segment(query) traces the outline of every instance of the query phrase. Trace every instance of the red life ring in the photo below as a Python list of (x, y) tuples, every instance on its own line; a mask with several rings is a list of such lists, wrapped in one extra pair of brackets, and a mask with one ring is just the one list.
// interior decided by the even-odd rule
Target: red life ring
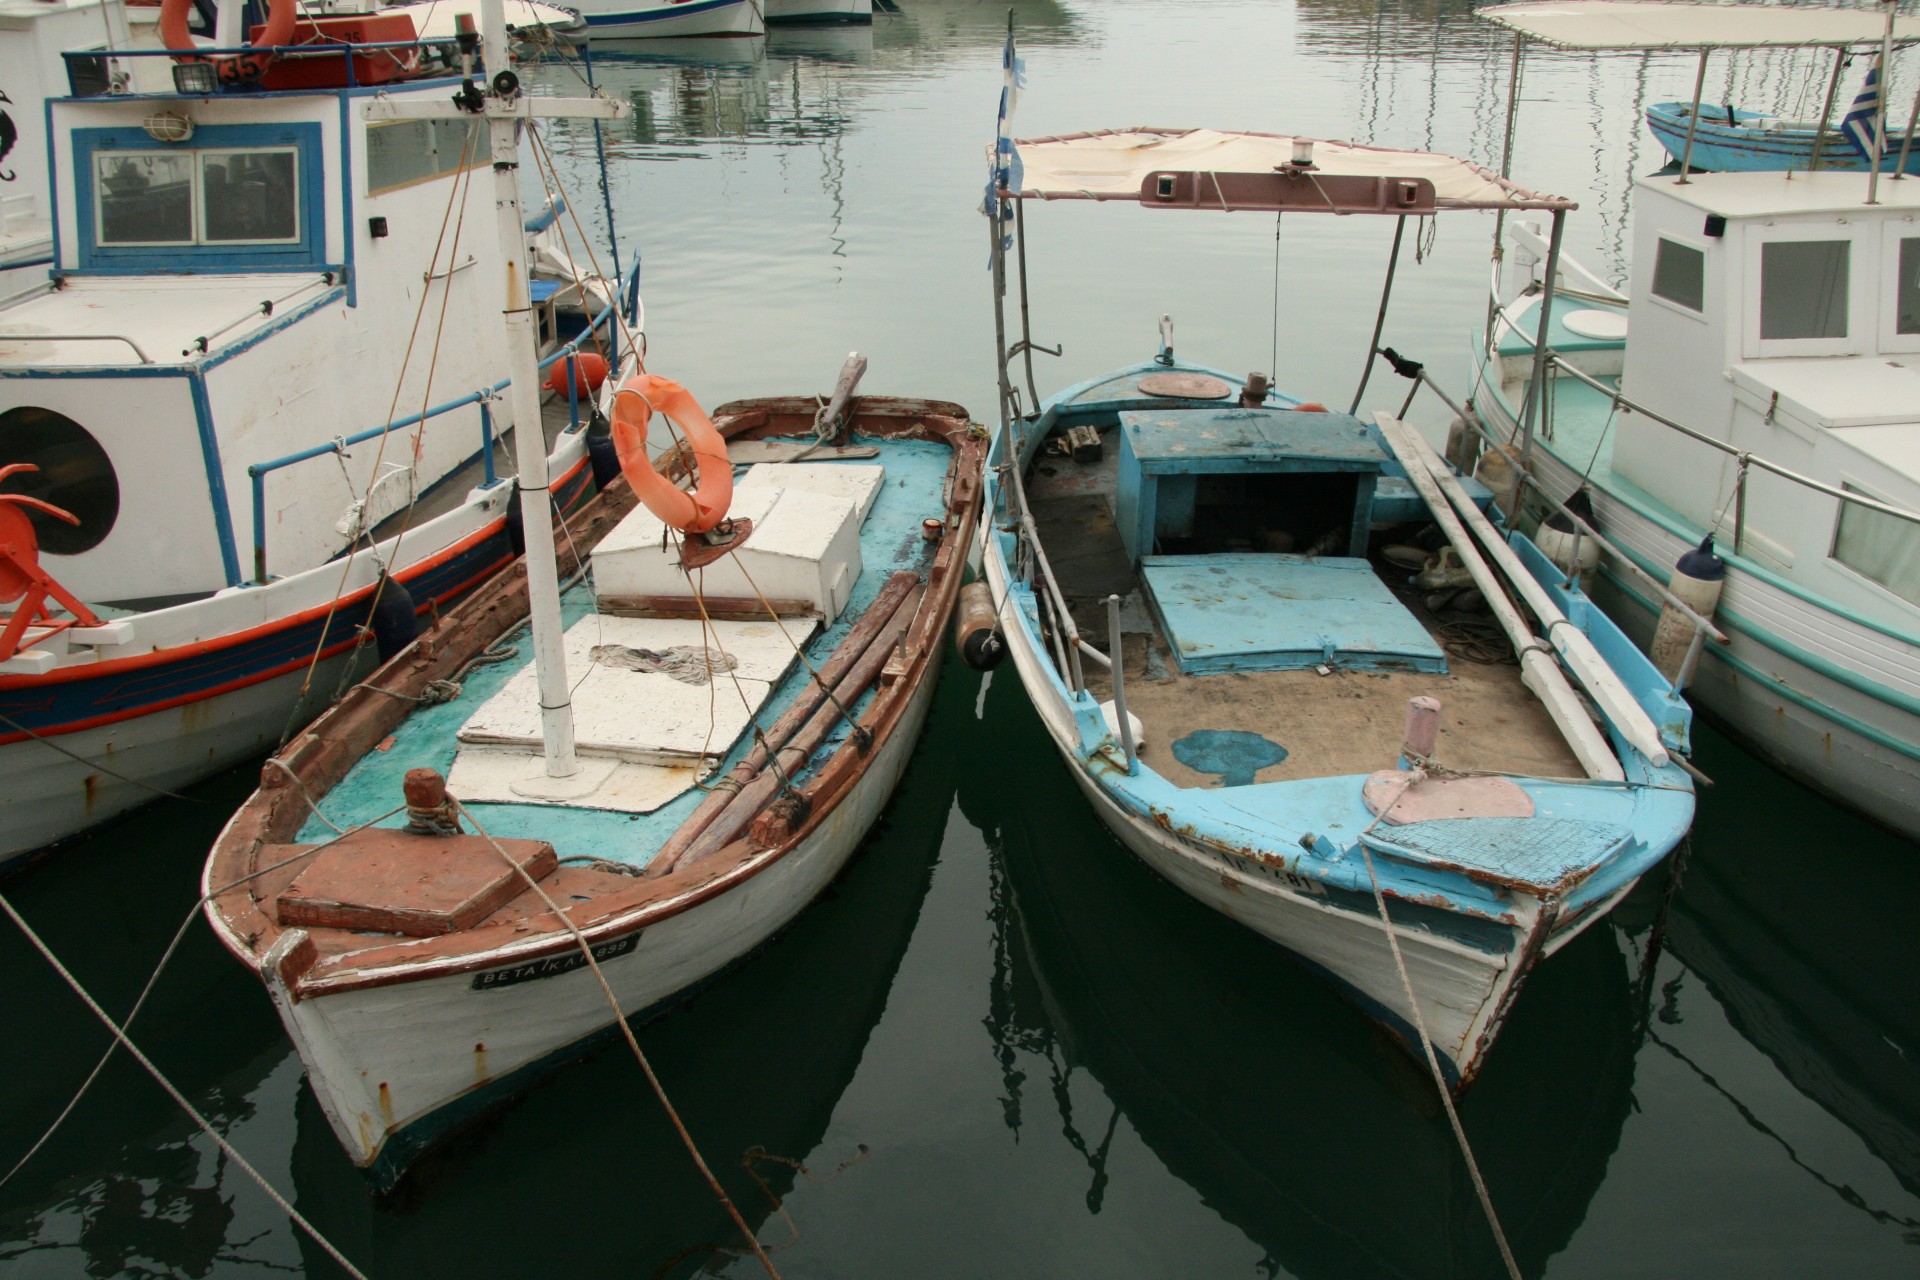
[[(158, 29), (163, 45), (173, 53), (175, 62), (212, 62), (216, 67), (219, 79), (224, 83), (248, 83), (259, 79), (275, 58), (271, 52), (254, 52), (208, 56), (197, 52), (188, 23), (188, 13), (193, 0), (162, 0)], [(292, 42), (298, 18), (298, 0), (272, 0), (267, 21), (261, 33), (260, 48), (267, 49), (288, 45)]]
[[(612, 434), (623, 472), (642, 502), (665, 523), (688, 534), (710, 531), (725, 520), (733, 491), (732, 470), (724, 439), (687, 389), (657, 374), (637, 373), (616, 389), (611, 416)], [(665, 414), (678, 428), (697, 462), (697, 483), (691, 494), (679, 488), (656, 471), (647, 452), (647, 425), (655, 411)]]

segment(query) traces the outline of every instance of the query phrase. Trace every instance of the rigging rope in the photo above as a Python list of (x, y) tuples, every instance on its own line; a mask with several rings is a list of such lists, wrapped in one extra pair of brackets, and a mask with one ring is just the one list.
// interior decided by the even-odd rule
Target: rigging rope
[(448, 800), (499, 855), (537, 895), (571, 935), (614, 1015), (615, 1021), (682, 1142), (705, 1180), (770, 1277), (779, 1280), (779, 1274), (770, 1257), (708, 1166), (641, 1047), (593, 951), (579, 927), (519, 861), (513, 859), (495, 838), (480, 825), (472, 810), (450, 795)]

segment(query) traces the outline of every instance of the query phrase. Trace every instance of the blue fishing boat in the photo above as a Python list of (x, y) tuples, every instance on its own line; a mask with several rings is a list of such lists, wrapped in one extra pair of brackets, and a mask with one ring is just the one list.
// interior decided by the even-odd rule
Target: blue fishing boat
[[(1690, 169), (1714, 172), (1805, 170), (1814, 168), (1818, 141), (1818, 167), (1823, 170), (1865, 172), (1868, 166), (1861, 153), (1844, 139), (1837, 125), (1822, 126), (1818, 122), (1787, 119), (1719, 104), (1702, 104), (1694, 125)], [(1687, 152), (1688, 124), (1694, 117), (1692, 103), (1670, 102), (1647, 107), (1647, 126), (1677, 164)], [(1894, 142), (1880, 164), (1881, 171), (1890, 173), (1900, 166), (1899, 138), (1905, 130), (1895, 129)], [(1911, 151), (1903, 170), (1909, 174), (1920, 173), (1920, 151)]]
[[(1161, 317), (1159, 353), (1022, 407), (1007, 365), (1034, 346), (1031, 333), (1008, 334), (1002, 308), (1002, 422), (989, 456), (981, 546), (988, 608), (1047, 732), (1100, 818), (1143, 861), (1190, 895), (1281, 945), (1423, 1054), (1450, 1089), (1473, 1079), (1531, 968), (1604, 915), (1690, 828), (1695, 794), (1685, 767), (1690, 713), (1676, 691), (1537, 545), (1488, 517), (1489, 490), (1461, 477), (1395, 415), (1327, 411), (1308, 386), (1289, 393), (1175, 355), (1171, 319)], [(1408, 220), (1461, 210), (1551, 210), (1558, 227), (1571, 202), (1532, 193), (1454, 157), (1248, 133), (1131, 129), (1001, 144), (994, 200), (1115, 199), (1151, 209), (1315, 213)], [(995, 237), (1000, 282), (1011, 247)]]

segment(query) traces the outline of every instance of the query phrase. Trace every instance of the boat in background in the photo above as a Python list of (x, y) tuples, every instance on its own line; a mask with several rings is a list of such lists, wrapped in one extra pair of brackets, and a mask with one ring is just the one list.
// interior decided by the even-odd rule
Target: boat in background
[[(1821, 126), (1818, 122), (1787, 120), (1726, 105), (1703, 106), (1693, 131), (1689, 167), (1697, 172), (1812, 170), (1817, 157), (1818, 169), (1865, 173), (1868, 162), (1841, 134), (1837, 125)], [(1693, 120), (1691, 103), (1677, 102), (1651, 105), (1646, 110), (1647, 127), (1678, 165), (1688, 152), (1689, 121)], [(1893, 173), (1900, 164), (1899, 148), (1895, 144), (1881, 160), (1881, 172)], [(1910, 175), (1920, 173), (1920, 151), (1909, 152), (1904, 172)], [(1896, 140), (1905, 130), (1893, 130)]]
[[(1729, 640), (1703, 647), (1688, 693), (1755, 750), (1793, 775), (1909, 838), (1920, 836), (1920, 463), (1910, 443), (1920, 423), (1920, 378), (1909, 365), (1920, 350), (1919, 183), (1824, 170), (1809, 172), (1655, 173), (1635, 180), (1631, 275), (1624, 292), (1560, 252), (1554, 288), (1573, 287), (1557, 304), (1542, 306), (1553, 249), (1539, 225), (1507, 219), (1474, 408), (1506, 452), (1495, 465), (1523, 459), (1538, 485), (1521, 493), (1533, 520), (1542, 496), (1558, 504), (1586, 489), (1597, 526), (1622, 551), (1601, 562), (1601, 598), (1670, 677), (1687, 682), (1687, 636), (1668, 633), (1646, 578), (1664, 581), (1685, 556), (1690, 590)], [(1720, 6), (1561, 2), (1484, 8), (1477, 15), (1566, 49), (1666, 49), (1684, 38), (1722, 49), (1764, 48), (1774, 22), (1792, 22), (1798, 42), (1844, 50), (1882, 28), (1880, 15), (1829, 9), (1755, 9), (1752, 29), (1725, 30)], [(1588, 39), (1581, 19), (1630, 10), (1633, 30), (1597, 25)], [(1901, 39), (1917, 21), (1899, 18)]]
[[(82, 47), (67, 57), (71, 93), (49, 98), (35, 146), (51, 163), (56, 226), (51, 270), (0, 305), (0, 464), (11, 468), (0, 496), (29, 520), (31, 534), (11, 543), (0, 587), (10, 617), (0, 636), (0, 863), (9, 862), (276, 744), (373, 663), (375, 627), (397, 648), (427, 614), (510, 562), (519, 535), (506, 516), (511, 487), (493, 464), (517, 420), (496, 398), (506, 349), (491, 328), (440, 343), (439, 320), (498, 311), (509, 266), (528, 278), (551, 361), (584, 343), (611, 353), (615, 288), (574, 263), (557, 206), (536, 217), (514, 265), (490, 242), (441, 230), (491, 207), (466, 179), (486, 162), (476, 135), (404, 115), (462, 86), (459, 44), (414, 41), (409, 15), (333, 18), (298, 33), (402, 45), (361, 53), (349, 42), (300, 59), (202, 52), (174, 8), (176, 51)], [(553, 395), (546, 426), (560, 509), (573, 509), (592, 489), (582, 397)], [(111, 6), (59, 9), (90, 42)], [(181, 82), (187, 93), (153, 90), (154, 75)], [(638, 328), (637, 276), (623, 300)], [(567, 315), (595, 324), (569, 341)]]
[(597, 40), (615, 40), (717, 36), (726, 37), (758, 36), (764, 34), (763, 0), (577, 0), (590, 37)]
[[(1474, 1079), (1532, 969), (1601, 918), (1687, 834), (1694, 813), (1686, 704), (1559, 566), (1523, 535), (1488, 520), (1489, 489), (1462, 481), (1409, 426), (1382, 412), (1369, 421), (1272, 388), (1262, 373), (1239, 380), (1175, 355), (1171, 319), (1161, 317), (1158, 355), (1056, 392), (1022, 414), (1009, 367), (1033, 335), (1006, 327), (1003, 290), (996, 288), (1003, 419), (989, 458), (982, 554), (990, 599), (985, 605), (1054, 744), (1100, 819), (1142, 861), (1194, 898), (1277, 943), (1395, 1033), (1454, 1091)], [(1000, 143), (996, 200), (1115, 200), (1166, 211), (1252, 211), (1412, 219), (1470, 210), (1551, 211), (1558, 228), (1571, 202), (1533, 193), (1453, 157), (1253, 133), (1132, 129)], [(1474, 590), (1498, 625), (1453, 610), (1464, 589)], [(1463, 626), (1484, 631), (1491, 663), (1460, 646)], [(996, 236), (996, 283), (1012, 249)]]
[(870, 24), (873, 20), (874, 7), (873, 0), (762, 0), (765, 21), (769, 26), (778, 24), (799, 25), (825, 25)]

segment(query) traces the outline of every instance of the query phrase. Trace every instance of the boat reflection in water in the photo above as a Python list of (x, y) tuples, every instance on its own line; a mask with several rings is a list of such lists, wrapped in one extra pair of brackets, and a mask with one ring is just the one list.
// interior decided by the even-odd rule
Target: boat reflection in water
[[(960, 805), (994, 850), (995, 977), (989, 1026), (1006, 1084), (1007, 1125), (1059, 1126), (1087, 1161), (1087, 1208), (1100, 1213), (1116, 1130), (1129, 1126), (1162, 1164), (1267, 1253), (1266, 1263), (1293, 1277), (1474, 1277), (1501, 1274), (1500, 1258), (1428, 1077), (1396, 1045), (1263, 939), (1220, 918), (1111, 848), (1112, 838), (1069, 804), (1012, 804), (1000, 779), (1060, 768), (1044, 756), (1045, 740), (1027, 734), (1033, 760), (1006, 760), (986, 778), (962, 777)], [(1540, 987), (1502, 1031), (1502, 1048), (1459, 1104), (1463, 1121), (1522, 1272), (1534, 1276), (1578, 1229), (1618, 1144), (1631, 1101), (1636, 999), (1629, 963), (1611, 923), (1575, 940), (1530, 979)], [(989, 701), (1003, 704), (1022, 695), (1012, 677), (996, 677)], [(1089, 1109), (1087, 1077), (1100, 1093)]]

